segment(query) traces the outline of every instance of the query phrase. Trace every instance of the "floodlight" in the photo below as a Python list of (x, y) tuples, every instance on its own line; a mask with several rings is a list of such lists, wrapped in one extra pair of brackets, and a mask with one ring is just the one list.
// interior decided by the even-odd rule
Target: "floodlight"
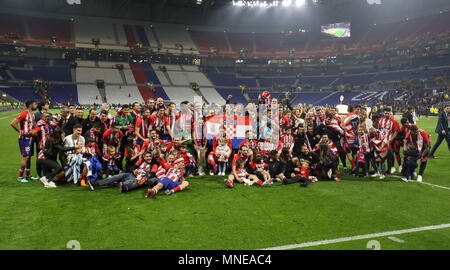
[(296, 0), (296, 6), (299, 7), (303, 6), (304, 5), (306, 1), (304, 0)]
[(283, 0), (282, 3), (282, 4), (284, 7), (288, 7), (292, 4), (292, 0)]

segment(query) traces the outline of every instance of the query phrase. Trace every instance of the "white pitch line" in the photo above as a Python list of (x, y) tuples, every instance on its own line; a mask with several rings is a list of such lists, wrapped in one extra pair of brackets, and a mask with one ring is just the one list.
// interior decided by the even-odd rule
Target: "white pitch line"
[[(410, 181), (408, 182), (413, 182), (417, 183), (424, 184), (439, 188), (450, 190), (450, 187), (442, 186), (434, 184), (433, 184), (426, 182)], [(391, 177), (402, 178), (401, 176), (393, 175), (391, 175)]]
[(431, 186), (440, 188), (450, 190), (450, 187), (447, 187), (433, 184), (425, 182), (420, 182), (414, 181), (421, 184), (431, 185), (429, 186)]
[(334, 239), (317, 241), (301, 243), (275, 247), (266, 248), (260, 250), (283, 250), (299, 248), (331, 244), (336, 243), (365, 239), (382, 237), (386, 236), (402, 234), (422, 231), (433, 230), (441, 229), (450, 227), (450, 223), (445, 223), (447, 224), (443, 224), (421, 227), (413, 228), (401, 230), (392, 231), (362, 235), (346, 237)]
[(388, 237), (388, 239), (392, 240), (392, 241), (400, 243), (404, 243), (405, 241), (399, 238), (393, 236), (389, 236), (391, 237)]

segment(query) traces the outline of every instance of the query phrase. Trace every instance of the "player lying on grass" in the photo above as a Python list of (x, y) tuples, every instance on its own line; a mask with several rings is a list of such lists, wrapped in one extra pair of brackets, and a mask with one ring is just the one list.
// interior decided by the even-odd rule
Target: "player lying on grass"
[(148, 187), (154, 186), (156, 179), (154, 178), (151, 170), (154, 164), (153, 159), (153, 154), (150, 152), (145, 152), (142, 159), (132, 168), (132, 173), (123, 173), (116, 175), (100, 180), (92, 182), (88, 181), (89, 185), (92, 191), (97, 187), (107, 185), (111, 185), (117, 183), (119, 187), (121, 193), (125, 193), (134, 189), (144, 186), (144, 184)]
[(146, 198), (153, 198), (157, 194), (159, 190), (165, 190), (165, 193), (169, 196), (184, 189), (189, 186), (189, 182), (184, 179), (183, 174), (183, 169), (185, 165), (183, 158), (178, 158), (173, 162), (173, 166), (168, 164), (164, 165), (167, 172), (162, 178), (158, 180), (158, 182), (155, 187), (151, 188), (147, 190)]

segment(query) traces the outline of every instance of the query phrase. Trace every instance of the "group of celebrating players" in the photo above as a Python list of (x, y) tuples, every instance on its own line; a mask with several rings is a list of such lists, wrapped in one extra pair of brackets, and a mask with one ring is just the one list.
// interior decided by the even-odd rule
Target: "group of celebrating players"
[[(101, 186), (109, 185), (118, 186), (121, 194), (142, 187), (147, 187), (146, 198), (152, 198), (163, 189), (168, 196), (189, 186), (186, 176), (204, 175), (207, 169), (210, 175), (229, 175), (224, 181), (226, 187), (233, 188), (235, 183), (265, 187), (277, 182), (284, 184), (300, 183), (302, 187), (319, 180), (340, 181), (338, 166), (340, 161), (344, 169), (357, 176), (368, 177), (370, 168), (374, 171), (370, 176), (382, 179), (387, 175), (395, 173), (395, 159), (403, 181), (413, 181), (420, 160), (420, 167), (416, 181), (422, 181), (430, 148), (430, 136), (413, 123), (413, 119), (408, 117), (401, 118), (401, 124), (394, 119), (391, 107), (384, 107), (375, 117), (368, 117), (367, 111), (359, 105), (349, 105), (347, 114), (343, 120), (333, 107), (303, 107), (301, 103), (293, 107), (288, 103), (284, 106), (264, 92), (256, 102), (249, 102), (246, 106), (231, 104), (228, 99), (224, 107), (224, 112), (220, 113), (217, 106), (204, 113), (204, 109), (201, 103), (182, 102), (179, 108), (172, 102), (165, 104), (161, 98), (147, 100), (145, 107), (136, 102), (129, 106), (125, 105), (117, 109), (115, 115), (110, 115), (108, 103), (103, 104), (99, 110), (90, 108), (87, 118), (83, 118), (84, 110), (77, 106), (62, 107), (59, 114), (51, 115), (48, 102), (26, 101), (24, 110), (10, 124), (19, 134), (19, 145), (22, 156), (18, 177), (19, 183), (38, 179), (48, 188), (55, 188), (57, 183), (72, 182), (94, 190)], [(238, 146), (234, 143), (236, 139), (233, 134), (237, 115), (245, 116), (253, 127), (245, 132), (245, 138)], [(212, 117), (219, 117), (224, 121), (218, 132), (211, 138), (207, 138), (206, 123)], [(36, 168), (38, 177), (31, 176), (30, 165), (36, 147)], [(352, 168), (347, 170), (347, 158)], [(403, 146), (403, 158), (399, 155)]]

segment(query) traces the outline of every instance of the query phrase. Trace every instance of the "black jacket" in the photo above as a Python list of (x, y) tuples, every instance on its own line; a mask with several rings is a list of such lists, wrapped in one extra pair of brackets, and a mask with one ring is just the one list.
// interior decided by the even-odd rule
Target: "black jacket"
[(72, 151), (76, 149), (75, 147), (64, 147), (62, 143), (58, 144), (50, 142), (47, 142), (43, 150), (43, 152), (46, 158), (50, 160), (56, 161), (57, 159), (58, 154), (62, 153), (63, 152)]
[(438, 117), (438, 122), (435, 131), (436, 133), (441, 134), (441, 133), (443, 129), (446, 133), (446, 135), (447, 137), (449, 133), (448, 120), (448, 115), (444, 112), (446, 111), (441, 111)]
[(83, 134), (84, 133), (88, 131), (93, 127), (95, 123), (101, 124), (101, 120), (100, 119), (96, 117), (94, 121), (90, 121), (90, 120), (91, 119), (87, 118), (82, 121), (83, 130)]
[(283, 163), (278, 160), (272, 161), (271, 162), (269, 158), (267, 161), (268, 168), (269, 174), (270, 172), (271, 177), (274, 177), (279, 174), (283, 172), (284, 168), (284, 167)]
[(312, 152), (308, 152), (307, 154), (303, 153), (300, 153), (299, 156), (300, 159), (308, 160), (310, 163), (310, 165), (317, 164), (319, 162), (319, 158), (316, 153)]

